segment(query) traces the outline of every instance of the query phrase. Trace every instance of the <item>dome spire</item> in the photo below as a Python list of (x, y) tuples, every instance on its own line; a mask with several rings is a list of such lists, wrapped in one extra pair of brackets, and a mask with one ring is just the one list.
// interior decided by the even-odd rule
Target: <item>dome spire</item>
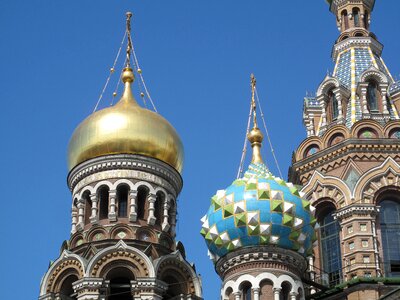
[(133, 104), (137, 105), (137, 103), (133, 96), (131, 88), (131, 84), (134, 80), (134, 74), (132, 69), (130, 65), (131, 53), (132, 49), (131, 28), (131, 21), (132, 13), (127, 11), (126, 16), (126, 26), (127, 40), (126, 59), (126, 63), (122, 73), (121, 79), (124, 84), (124, 90), (123, 94), (121, 98), (117, 104), (121, 104), (126, 103)]
[(255, 74), (251, 74), (251, 85), (252, 97), (251, 102), (253, 118), (253, 127), (252, 129), (247, 136), (248, 139), (251, 144), (253, 150), (252, 159), (251, 163), (263, 163), (263, 160), (261, 154), (261, 148), (263, 139), (263, 135), (257, 124), (256, 106), (255, 97), (256, 79), (254, 75)]

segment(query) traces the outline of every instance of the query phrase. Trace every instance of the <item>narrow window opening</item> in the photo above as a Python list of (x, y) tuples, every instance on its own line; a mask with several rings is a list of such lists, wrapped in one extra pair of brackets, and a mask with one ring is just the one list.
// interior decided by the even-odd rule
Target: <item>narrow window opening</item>
[(98, 198), (100, 203), (99, 218), (100, 220), (108, 218), (109, 200), (109, 188), (106, 186), (104, 186), (100, 188), (98, 194)]
[(344, 25), (344, 30), (350, 29), (349, 28), (349, 22), (347, 10), (344, 10), (342, 13), (342, 21)]
[(332, 205), (328, 205), (320, 214), (319, 221), (320, 227), (319, 231), (320, 231), (321, 260), (322, 265), (323, 279), (323, 283), (330, 286), (333, 286), (340, 283), (341, 277), (341, 272), (342, 266), (341, 262), (340, 239), (339, 235), (340, 229), (338, 221), (334, 219), (333, 214), (336, 208)]
[(367, 101), (368, 107), (370, 111), (378, 111), (378, 92), (377, 83), (373, 81), (370, 81), (367, 88)]
[(127, 213), (129, 188), (127, 185), (120, 185), (122, 186), (118, 186), (117, 191), (118, 211), (118, 216), (121, 217), (127, 217)]
[(251, 291), (252, 287), (250, 283), (247, 282), (243, 284), (242, 291), (242, 300), (252, 300), (251, 295), (252, 297), (251, 293), (252, 295)]
[(162, 277), (162, 281), (163, 281), (168, 285), (168, 289), (167, 290), (164, 294), (162, 299), (165, 300), (171, 300), (182, 299), (179, 296), (181, 295), (186, 296), (188, 291), (187, 290), (186, 283), (185, 279), (176, 272), (171, 272), (171, 269), (169, 273), (169, 274)]
[(137, 201), (137, 218), (140, 219), (144, 219), (145, 217), (145, 213), (146, 205), (148, 194), (149, 193), (147, 188), (145, 187), (140, 187), (138, 188)]
[(65, 278), (62, 284), (59, 292), (61, 300), (77, 300), (77, 296), (74, 292), (73, 287), (73, 283), (78, 280), (78, 277), (75, 275), (70, 275), (66, 278)]
[(331, 112), (331, 117), (332, 121), (336, 120), (338, 116), (339, 112), (338, 107), (338, 101), (336, 95), (332, 92), (334, 91), (330, 91), (328, 94), (329, 99), (329, 103)]
[(92, 202), (90, 198), (90, 193), (91, 192), (87, 191), (83, 194), (83, 197), (85, 205), (85, 209), (84, 224), (86, 225), (90, 223), (90, 219), (92, 211)]
[(368, 31), (369, 27), (369, 15), (367, 11), (366, 11), (364, 15), (364, 25), (365, 29), (367, 29)]
[(131, 288), (131, 281), (135, 279), (134, 275), (132, 273), (129, 269), (122, 267), (117, 267), (109, 272), (106, 277), (109, 281), (109, 289), (108, 294), (106, 300), (133, 300)]
[(358, 8), (354, 8), (353, 10), (353, 14), (354, 22), (355, 27), (359, 27), (360, 25), (360, 17), (359, 10)]
[(290, 295), (291, 287), (290, 283), (287, 282), (283, 282), (281, 286), (282, 288), (281, 293), (280, 300), (290, 300)]
[(164, 194), (159, 192), (156, 196), (155, 209), (155, 211), (156, 225), (160, 225), (161, 227), (163, 216), (163, 206), (165, 198), (165, 196)]

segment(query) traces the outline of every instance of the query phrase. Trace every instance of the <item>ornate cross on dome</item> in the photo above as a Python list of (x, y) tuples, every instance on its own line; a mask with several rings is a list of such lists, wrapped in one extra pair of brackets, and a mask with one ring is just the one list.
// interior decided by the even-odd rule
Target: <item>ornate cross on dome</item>
[(254, 74), (251, 74), (251, 85), (252, 97), (251, 102), (253, 118), (253, 129), (248, 133), (247, 137), (250, 142), (253, 149), (252, 159), (252, 163), (263, 163), (263, 160), (261, 154), (261, 147), (263, 139), (263, 135), (257, 125), (256, 108), (255, 96), (256, 80)]
[(132, 14), (131, 12), (127, 12), (126, 15), (126, 27), (127, 35), (128, 43), (127, 41), (126, 59), (126, 68), (130, 68), (130, 57), (132, 48), (131, 29), (131, 20)]
[(255, 95), (256, 82), (256, 78), (255, 78), (254, 74), (251, 74), (251, 87), (252, 97), (251, 101), (253, 117), (253, 128), (256, 128), (257, 126), (256, 108)]

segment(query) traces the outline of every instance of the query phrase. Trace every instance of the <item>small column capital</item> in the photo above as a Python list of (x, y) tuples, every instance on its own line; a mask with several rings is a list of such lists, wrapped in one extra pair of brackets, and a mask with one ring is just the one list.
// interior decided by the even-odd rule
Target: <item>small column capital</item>
[(241, 292), (235, 292), (234, 294), (233, 292), (234, 298), (236, 300), (240, 300), (241, 296)]
[(154, 203), (156, 200), (156, 194), (150, 193), (149, 192), (147, 199), (150, 203)]

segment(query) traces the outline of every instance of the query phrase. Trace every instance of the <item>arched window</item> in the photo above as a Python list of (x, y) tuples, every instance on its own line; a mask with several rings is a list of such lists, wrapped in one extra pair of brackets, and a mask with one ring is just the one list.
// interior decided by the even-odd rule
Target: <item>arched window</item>
[(66, 277), (62, 283), (59, 293), (60, 297), (61, 300), (76, 300), (77, 298), (75, 293), (74, 292), (73, 287), (73, 283), (78, 280), (78, 277), (75, 275), (68, 275), (70, 276)]
[(145, 217), (146, 204), (149, 191), (148, 191), (147, 187), (140, 187), (138, 188), (137, 199), (137, 218), (140, 219), (144, 219)]
[(370, 111), (378, 111), (378, 86), (376, 82), (374, 81), (370, 81), (367, 88), (367, 104)]
[(182, 299), (178, 296), (182, 295), (186, 296), (188, 294), (187, 281), (183, 276), (175, 271), (169, 270), (169, 273), (167, 270), (165, 273), (162, 277), (162, 281), (163, 281), (168, 285), (168, 289), (167, 290), (163, 296), (163, 300), (169, 300)]
[(382, 243), (384, 257), (384, 261), (385, 277), (391, 277), (400, 276), (400, 238), (399, 234), (400, 230), (400, 202), (396, 201), (396, 199), (392, 197), (388, 197), (379, 203), (380, 207), (379, 218), (380, 222)]
[(129, 191), (129, 187), (126, 185), (119, 185), (117, 188), (117, 192), (118, 212), (118, 216), (121, 217), (127, 217), (128, 197)]
[(163, 193), (159, 192), (158, 192), (156, 196), (155, 209), (155, 213), (156, 223), (154, 224), (160, 225), (162, 224), (163, 218), (163, 205), (165, 200), (165, 196)]
[(356, 27), (360, 27), (360, 15), (359, 10), (358, 8), (354, 8), (352, 12), (353, 14), (354, 22), (354, 26)]
[(252, 300), (252, 297), (251, 299), (252, 293), (251, 288), (252, 288), (251, 284), (247, 282), (246, 281), (243, 285), (242, 283), (242, 299), (240, 300)]
[(109, 200), (109, 189), (107, 186), (103, 186), (99, 188), (98, 195), (99, 203), (100, 201), (99, 208), (99, 220), (108, 218)]
[(291, 288), (291, 284), (287, 282), (283, 282), (281, 286), (282, 290), (281, 289), (280, 300), (290, 300), (290, 294)]
[(339, 236), (340, 228), (337, 220), (335, 220), (332, 214), (334, 213), (335, 209), (333, 205), (328, 205), (320, 214), (319, 221), (320, 227), (319, 231), (320, 235), (321, 263), (322, 267), (323, 277), (324, 283), (329, 284), (329, 286), (333, 286), (339, 283), (342, 275), (341, 269), (342, 269), (341, 257), (340, 244), (340, 240)]
[(228, 287), (225, 292), (225, 295), (224, 300), (231, 300), (231, 299), (233, 300), (234, 296), (233, 293), (233, 289), (230, 287)]
[(136, 279), (130, 270), (124, 267), (118, 267), (113, 269), (107, 274), (106, 279), (109, 280), (109, 287), (108, 294), (106, 299), (111, 300), (133, 300), (131, 288), (131, 281)]
[(92, 211), (92, 202), (90, 198), (90, 193), (89, 191), (85, 191), (82, 198), (84, 199), (85, 207), (84, 209), (85, 213), (84, 220), (84, 224), (86, 225), (90, 223), (90, 219)]
[(349, 23), (347, 10), (344, 10), (342, 13), (342, 24), (344, 24), (344, 30), (350, 29), (349, 28)]
[(332, 92), (334, 91), (329, 91), (328, 94), (329, 104), (328, 102), (330, 112), (331, 120), (329, 121), (333, 121), (337, 119), (339, 113), (338, 106), (338, 101), (336, 95)]
[(368, 31), (369, 27), (369, 15), (367, 11), (365, 11), (364, 16), (364, 25), (365, 29), (367, 29)]

